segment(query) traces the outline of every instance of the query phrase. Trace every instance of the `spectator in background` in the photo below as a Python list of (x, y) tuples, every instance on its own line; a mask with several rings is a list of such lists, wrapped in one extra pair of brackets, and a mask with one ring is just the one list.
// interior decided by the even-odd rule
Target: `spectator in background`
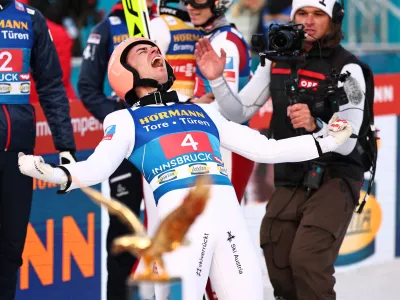
[(276, 24), (289, 23), (290, 19), (291, 6), (292, 0), (267, 0), (265, 5), (263, 9), (261, 10), (261, 14), (259, 24), (257, 28), (257, 33), (263, 33), (268, 38), (268, 29), (271, 24)]
[[(178, 0), (158, 0), (159, 12), (159, 16), (151, 20), (150, 25), (151, 37), (157, 44), (162, 52), (166, 57), (174, 71), (176, 78), (172, 88), (183, 95), (181, 101), (185, 101), (193, 96), (195, 84), (195, 80), (196, 60), (194, 54), (195, 45), (202, 33), (190, 23), (190, 17), (184, 5)], [(184, 41), (180, 38), (184, 32), (186, 37)]]
[(154, 0), (146, 0), (146, 2), (148, 10), (149, 18), (151, 19), (155, 18), (158, 14), (158, 10), (157, 5)]
[[(77, 96), (70, 79), (71, 75), (71, 63), (74, 40), (78, 37), (79, 31), (74, 20), (70, 15), (71, 11), (71, 5), (72, 1), (68, 0), (47, 1), (39, 0), (22, 0), (24, 3), (34, 7), (41, 11), (45, 18), (54, 42), (61, 66), (63, 74), (62, 80), (67, 94), (68, 99), (76, 99)], [(32, 85), (31, 98), (31, 102), (37, 102), (38, 98), (36, 90), (34, 85)]]
[(259, 12), (264, 5), (264, 0), (238, 0), (232, 7), (231, 12), (231, 16), (234, 18), (239, 17), (245, 10), (249, 10), (251, 13), (255, 13)]
[(73, 56), (81, 56), (82, 52), (80, 37), (80, 30), (90, 23), (96, 24), (100, 19), (100, 14), (95, 10), (97, 5), (97, 0), (24, 0), (25, 2), (41, 11), (46, 18), (47, 19), (59, 25), (64, 26), (67, 31), (69, 36), (73, 41)]
[[(252, 14), (251, 18), (258, 21), (258, 25), (253, 30), (254, 33), (263, 33), (268, 42), (268, 29), (271, 24), (277, 24), (288, 23), (290, 19), (291, 6), (292, 0), (240, 0), (232, 10), (232, 17), (239, 16), (243, 11), (243, 7), (247, 8)], [(251, 202), (255, 201), (262, 202), (268, 201), (274, 191), (274, 166), (270, 164), (265, 164), (257, 163), (251, 176), (248, 187), (248, 198)], [(259, 61), (259, 57), (258, 53), (252, 53), (252, 69), (255, 70)], [(258, 18), (253, 15), (257, 12), (259, 16)], [(250, 41), (251, 36), (247, 37)], [(268, 130), (263, 133), (267, 134)]]

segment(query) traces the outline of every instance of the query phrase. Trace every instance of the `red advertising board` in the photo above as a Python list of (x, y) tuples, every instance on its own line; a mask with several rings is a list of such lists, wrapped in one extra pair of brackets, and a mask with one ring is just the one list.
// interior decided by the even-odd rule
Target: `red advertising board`
[[(77, 150), (85, 150), (94, 149), (101, 140), (103, 133), (102, 124), (90, 114), (79, 100), (70, 100), (70, 112), (71, 118)], [(37, 135), (36, 141), (35, 154), (48, 154), (56, 152), (49, 127), (43, 111), (38, 103), (33, 103), (36, 111), (36, 137)]]

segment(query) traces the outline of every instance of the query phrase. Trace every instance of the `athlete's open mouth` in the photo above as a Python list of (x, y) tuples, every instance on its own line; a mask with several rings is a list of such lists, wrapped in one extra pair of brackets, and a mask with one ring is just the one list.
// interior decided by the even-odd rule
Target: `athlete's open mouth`
[(162, 67), (164, 66), (164, 61), (162, 57), (161, 56), (157, 56), (151, 61), (151, 65), (153, 68)]

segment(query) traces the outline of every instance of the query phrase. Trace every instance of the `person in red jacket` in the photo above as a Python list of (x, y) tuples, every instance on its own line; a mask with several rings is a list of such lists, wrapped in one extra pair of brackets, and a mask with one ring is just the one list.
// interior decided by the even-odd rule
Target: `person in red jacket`
[[(69, 36), (66, 29), (61, 25), (55, 23), (47, 19), (46, 18), (46, 22), (49, 28), (60, 61), (61, 67), (63, 74), (62, 81), (65, 88), (68, 99), (77, 99), (77, 95), (70, 80), (72, 68), (71, 63), (72, 58), (72, 54), (73, 40)], [(32, 83), (31, 98), (30, 96), (31, 103), (38, 101), (38, 96), (35, 89), (34, 85)]]

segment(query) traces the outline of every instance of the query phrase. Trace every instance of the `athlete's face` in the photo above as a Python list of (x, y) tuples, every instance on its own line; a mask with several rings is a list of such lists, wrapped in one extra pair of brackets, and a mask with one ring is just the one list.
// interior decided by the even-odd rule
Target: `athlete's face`
[[(191, 20), (192, 24), (196, 26), (199, 26), (207, 22), (213, 15), (211, 10), (209, 7), (205, 8), (194, 8), (189, 2), (186, 6), (189, 15)], [(200, 4), (204, 4), (207, 3), (207, 0), (196, 0), (196, 3)]]
[(331, 18), (325, 12), (317, 8), (313, 7), (305, 7), (300, 9), (295, 13), (294, 20), (295, 24), (304, 24), (306, 33), (309, 35), (306, 39), (306, 42), (314, 43), (316, 38), (318, 40), (330, 33), (331, 29), (330, 30)]
[(139, 74), (140, 78), (148, 78), (157, 80), (161, 84), (167, 82), (168, 74), (165, 61), (160, 51), (157, 47), (145, 44), (138, 44), (131, 49), (128, 54), (127, 59), (127, 63), (131, 66), (136, 69)]

